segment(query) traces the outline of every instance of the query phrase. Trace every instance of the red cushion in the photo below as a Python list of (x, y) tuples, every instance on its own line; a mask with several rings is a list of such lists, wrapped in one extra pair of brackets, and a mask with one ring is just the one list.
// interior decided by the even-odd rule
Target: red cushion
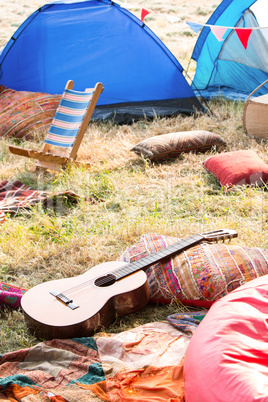
[(267, 401), (268, 397), (268, 275), (250, 281), (233, 291), (218, 301), (214, 303), (202, 321), (191, 339), (186, 352), (184, 369), (185, 391), (185, 398), (187, 402), (212, 402), (219, 401), (238, 402)]
[(242, 185), (257, 184), (261, 186), (268, 181), (268, 165), (259, 157), (255, 151), (249, 150), (240, 150), (238, 151), (222, 153), (213, 156), (204, 161), (203, 165), (209, 172), (213, 173), (223, 187), (228, 190), (235, 185)]

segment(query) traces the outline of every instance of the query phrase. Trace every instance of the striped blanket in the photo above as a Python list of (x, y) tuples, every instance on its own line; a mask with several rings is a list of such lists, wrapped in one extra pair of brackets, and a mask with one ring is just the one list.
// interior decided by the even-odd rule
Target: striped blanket
[[(28, 186), (18, 181), (12, 182), (4, 181), (0, 182), (0, 223), (3, 223), (6, 219), (6, 214), (16, 214), (23, 210), (28, 209), (37, 203), (42, 202), (43, 205), (48, 208), (53, 208), (56, 212), (64, 210), (68, 202), (74, 204), (78, 202), (80, 198), (75, 192), (69, 191), (54, 193), (45, 191), (35, 190)], [(91, 198), (90, 202), (95, 202), (97, 201)]]
[(4, 354), (0, 358), (0, 401), (39, 402), (43, 401), (64, 402), (90, 401), (133, 402), (138, 401), (147, 402), (151, 401), (160, 402), (168, 401), (177, 402), (184, 402), (183, 361), (185, 352), (191, 337), (180, 330), (180, 322), (173, 317), (173, 326), (167, 321), (149, 323), (118, 334), (110, 334), (100, 333), (92, 337), (63, 340), (55, 340), (42, 342), (30, 348)]

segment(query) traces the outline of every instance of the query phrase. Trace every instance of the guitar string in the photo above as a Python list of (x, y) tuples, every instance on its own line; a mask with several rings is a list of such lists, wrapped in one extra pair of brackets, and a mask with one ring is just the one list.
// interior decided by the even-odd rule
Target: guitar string
[[(145, 257), (137, 261), (128, 264), (108, 273), (109, 274), (116, 276), (117, 273), (123, 273), (122, 277), (116, 278), (116, 280), (120, 279), (145, 267), (151, 265), (168, 256), (180, 251), (180, 249), (184, 249), (185, 247), (196, 243), (201, 241), (204, 237), (201, 235), (194, 235), (189, 238), (180, 241), (180, 242), (170, 245), (166, 249), (160, 250), (153, 254)], [(106, 283), (107, 283), (107, 272), (104, 275), (93, 278), (81, 284), (75, 286), (59, 293), (66, 295), (70, 295), (79, 291), (86, 289), (96, 282), (96, 280), (100, 278), (97, 286), (100, 287)], [(135, 270), (131, 269), (130, 272), (123, 272), (128, 270), (135, 265)]]
[[(95, 286), (101, 287), (101, 286), (106, 284), (107, 282), (107, 275), (111, 274), (115, 277), (116, 281), (131, 274), (136, 272), (141, 269), (146, 267), (147, 266), (151, 265), (156, 262), (154, 258), (151, 256), (147, 256), (149, 257), (146, 257), (141, 260), (133, 262), (125, 266), (123, 266), (101, 276), (98, 276), (87, 281), (81, 284), (80, 284), (61, 292), (62, 294), (67, 295), (73, 294), (81, 291), (86, 289), (92, 285), (99, 279), (98, 283), (99, 284)], [(141, 261), (145, 259), (149, 262)], [(117, 273), (119, 273), (119, 277), (117, 277)], [(129, 269), (132, 268), (133, 266), (133, 269)]]
[[(118, 268), (115, 270), (108, 273), (112, 275), (118, 272), (122, 271), (123, 275), (115, 280), (117, 280), (127, 276), (145, 267), (157, 262), (161, 259), (178, 252), (182, 249), (185, 249), (185, 242), (187, 246), (197, 244), (203, 240), (203, 235), (195, 235), (191, 237), (169, 246), (165, 249), (159, 251), (151, 255), (147, 256), (142, 259), (128, 264), (128, 265)], [(97, 279), (100, 279), (97, 286), (100, 287), (106, 283), (107, 274), (106, 272), (103, 276), (99, 276), (91, 279), (81, 284), (75, 286), (66, 290), (61, 292), (61, 294), (68, 295), (86, 290), (88, 287), (95, 283)], [(130, 266), (137, 266), (133, 272), (132, 268), (128, 273)], [(167, 254), (161, 257), (158, 257), (159, 254)], [(197, 236), (199, 237), (194, 241), (192, 239)], [(148, 261), (145, 264), (145, 260)], [(191, 241), (189, 243), (189, 238)]]
[[(180, 249), (185, 249), (185, 246), (189, 246), (197, 244), (203, 240), (205, 240), (204, 236), (197, 234), (169, 246), (166, 249), (160, 250), (153, 254), (145, 257), (141, 259), (116, 269), (103, 275), (93, 278), (81, 284), (75, 286), (59, 293), (69, 295), (86, 290), (91, 286), (99, 279), (98, 284), (94, 286), (101, 287), (107, 283), (107, 275), (111, 274), (111, 275), (115, 276), (116, 281), (150, 265), (156, 263), (160, 260), (180, 251)], [(123, 275), (117, 278), (115, 274), (123, 272)], [(135, 270), (130, 268), (135, 266)], [(162, 253), (164, 256), (159, 257)], [(130, 273), (126, 271), (130, 269)], [(215, 239), (218, 240), (219, 236)]]

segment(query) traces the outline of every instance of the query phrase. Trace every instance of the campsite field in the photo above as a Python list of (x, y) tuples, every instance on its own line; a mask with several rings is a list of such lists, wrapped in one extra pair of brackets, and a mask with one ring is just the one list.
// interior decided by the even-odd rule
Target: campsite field
[[(221, 228), (231, 228), (237, 230), (239, 237), (232, 242), (242, 246), (268, 248), (268, 188), (240, 188), (226, 195), (215, 179), (200, 164), (210, 154), (187, 154), (179, 158), (159, 164), (152, 164), (132, 153), (130, 149), (142, 139), (168, 132), (195, 130), (207, 130), (219, 134), (226, 140), (229, 150), (249, 149), (256, 150), (261, 158), (268, 164), (267, 142), (258, 142), (244, 133), (242, 122), (243, 103), (223, 100), (209, 102), (210, 115), (186, 116), (181, 115), (173, 118), (142, 121), (129, 125), (118, 126), (111, 123), (91, 123), (79, 152), (79, 158), (92, 164), (89, 170), (73, 168), (61, 173), (36, 173), (32, 161), (9, 154), (7, 150), (7, 139), (0, 143), (0, 179), (12, 181), (18, 180), (36, 189), (52, 191), (73, 190), (82, 197), (78, 205), (66, 209), (64, 213), (48, 213), (38, 206), (30, 213), (24, 213), (20, 216), (10, 217), (1, 225), (0, 246), (0, 281), (28, 288), (45, 281), (78, 275), (102, 262), (116, 260), (126, 248), (139, 240), (142, 235), (150, 232), (183, 238), (193, 234)], [(205, 23), (211, 13), (219, 5), (220, 0), (209, 0), (198, 2), (192, 0), (152, 1), (133, 0), (129, 6), (134, 14), (139, 16), (142, 7), (157, 11), (148, 15), (144, 21), (161, 39), (179, 60), (183, 67), (187, 68), (197, 35), (189, 29), (185, 21)], [(31, 346), (39, 341), (28, 332), (21, 311), (6, 311), (1, 311), (0, 344), (0, 353)], [(0, 47), (4, 45), (23, 20), (44, 3), (40, 1), (10, 0), (6, 2), (0, 0)], [(119, 319), (110, 327), (108, 331), (118, 332), (146, 322), (160, 320), (184, 307), (176, 304), (166, 306), (148, 306), (141, 311)], [(82, 200), (93, 195), (103, 200), (93, 205)], [(42, 142), (42, 137), (29, 142), (28, 147), (38, 147)], [(165, 15), (180, 17), (181, 21), (171, 23)], [(188, 74), (193, 77), (195, 67), (192, 61)]]

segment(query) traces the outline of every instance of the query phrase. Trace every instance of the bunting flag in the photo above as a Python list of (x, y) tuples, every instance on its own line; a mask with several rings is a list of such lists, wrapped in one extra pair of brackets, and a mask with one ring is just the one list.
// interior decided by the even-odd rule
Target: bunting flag
[(248, 41), (251, 34), (253, 30), (258, 29), (268, 29), (268, 27), (256, 27), (244, 28), (220, 26), (210, 25), (206, 24), (202, 24), (190, 22), (186, 22), (192, 30), (196, 33), (203, 27), (209, 27), (214, 35), (217, 39), (218, 41), (222, 41), (224, 40), (223, 36), (227, 30), (235, 30), (236, 33), (241, 43), (245, 49), (247, 49)]
[[(224, 41), (224, 36), (227, 30), (235, 30), (236, 33), (241, 43), (245, 49), (247, 49), (248, 41), (253, 29), (267, 29), (267, 27), (259, 27), (245, 28), (229, 27), (203, 24), (192, 22), (187, 21), (186, 23), (196, 34), (205, 26), (209, 27), (214, 35), (218, 41)], [(157, 12), (149, 9), (141, 8), (141, 22), (143, 22), (144, 18), (150, 13), (160, 14)], [(165, 14), (165, 17), (172, 23), (181, 21), (181, 19), (177, 17)]]
[(141, 22), (143, 22), (144, 18), (150, 13), (156, 13), (157, 15), (157, 12), (147, 9), (142, 8), (141, 11)]
[(247, 47), (248, 41), (252, 31), (252, 29), (242, 29), (236, 28), (238, 29), (235, 29), (237, 35), (240, 40), (240, 41), (245, 49), (247, 49)]
[(165, 16), (167, 20), (171, 23), (173, 23), (182, 21), (181, 18), (175, 16), (171, 16), (171, 15), (166, 14), (163, 16)]
[(223, 37), (228, 28), (224, 27), (216, 26), (211, 26), (211, 30), (216, 38), (217, 38), (218, 41), (223, 41), (224, 39)]
[(196, 23), (190, 22), (186, 22), (195, 33), (198, 33), (199, 31), (203, 26), (203, 25)]
[(141, 21), (142, 23), (144, 19), (149, 13), (153, 13), (162, 15), (171, 23), (180, 22), (181, 20), (181, 18), (175, 16), (171, 16), (167, 14), (158, 13), (158, 12), (151, 10), (142, 8), (141, 11)]

